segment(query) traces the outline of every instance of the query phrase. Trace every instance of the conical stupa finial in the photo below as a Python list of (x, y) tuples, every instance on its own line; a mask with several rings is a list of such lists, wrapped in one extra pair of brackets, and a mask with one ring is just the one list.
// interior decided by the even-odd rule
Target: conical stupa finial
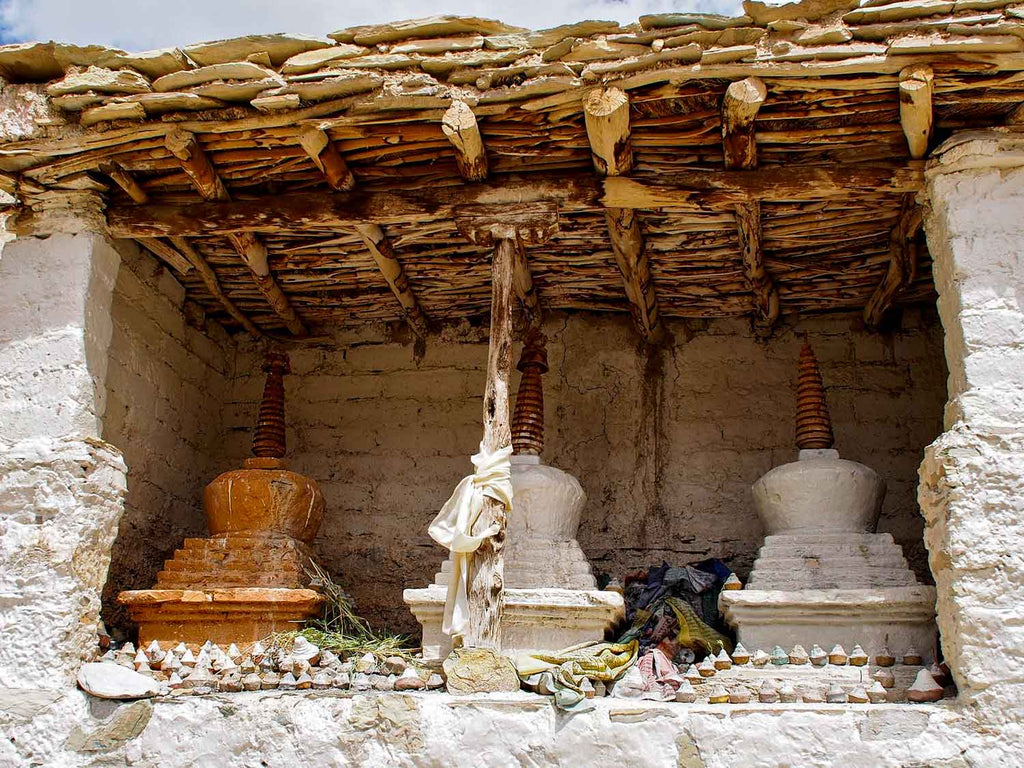
[(284, 411), (284, 392), (283, 375), (290, 372), (289, 360), (285, 352), (268, 348), (262, 369), (268, 373), (259, 410), (253, 441), (253, 455), (262, 458), (283, 458), (286, 450), (286, 437)]
[(544, 451), (544, 412), (542, 376), (548, 369), (546, 350), (546, 338), (536, 327), (529, 332), (517, 367), (522, 373), (519, 389), (517, 394), (512, 426), (512, 436), (513, 452), (518, 455), (524, 454), (539, 455)]
[(832, 447), (834, 442), (830, 417), (825, 396), (825, 392), (820, 372), (816, 358), (805, 333), (799, 359), (799, 373), (797, 395), (796, 439), (798, 449), (827, 449)]

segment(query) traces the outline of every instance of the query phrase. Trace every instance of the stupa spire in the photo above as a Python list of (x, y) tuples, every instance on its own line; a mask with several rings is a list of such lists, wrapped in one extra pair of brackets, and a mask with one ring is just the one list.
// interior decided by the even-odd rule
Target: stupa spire
[(261, 458), (283, 458), (286, 451), (286, 436), (284, 410), (284, 391), (283, 376), (290, 372), (289, 360), (285, 352), (268, 348), (263, 365), (263, 370), (268, 372), (259, 409), (257, 422), (254, 434), (252, 451), (254, 456)]
[(522, 373), (520, 384), (516, 399), (512, 425), (512, 436), (513, 452), (518, 455), (526, 454), (539, 455), (544, 451), (544, 411), (542, 375), (548, 371), (546, 348), (546, 338), (536, 327), (529, 332), (517, 367)]
[(830, 417), (825, 396), (825, 391), (817, 361), (806, 333), (799, 357), (799, 370), (797, 396), (796, 442), (799, 449), (827, 449), (832, 447), (834, 442)]

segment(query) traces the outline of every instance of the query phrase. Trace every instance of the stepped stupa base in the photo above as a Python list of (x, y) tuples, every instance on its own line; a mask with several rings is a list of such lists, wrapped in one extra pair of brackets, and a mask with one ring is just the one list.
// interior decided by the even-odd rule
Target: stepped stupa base
[[(622, 595), (614, 591), (547, 588), (506, 588), (504, 592), (504, 605), (501, 624), (503, 653), (510, 655), (522, 652), (554, 651), (584, 642), (603, 640), (606, 632), (624, 618), (624, 603)], [(423, 629), (423, 656), (428, 659), (445, 658), (451, 650), (451, 639), (441, 631), (447, 587), (433, 584), (425, 588), (405, 590), (402, 597)]]
[(826, 649), (840, 643), (848, 652), (857, 643), (871, 655), (886, 646), (898, 654), (911, 647), (930, 658), (935, 641), (935, 588), (920, 584), (908, 566), (901, 549), (887, 533), (826, 532), (803, 530), (767, 536), (744, 590), (723, 591), (718, 602), (726, 620), (737, 632), (739, 641), (750, 650), (780, 646), (788, 650), (798, 643), (809, 649), (815, 643)]
[(324, 599), (320, 593), (309, 589), (273, 588), (215, 588), (211, 589), (159, 589), (128, 591), (120, 594), (119, 601), (128, 607), (132, 620), (139, 624), (139, 643), (141, 648), (156, 640), (164, 647), (172, 647), (181, 641), (190, 646), (198, 646), (209, 640), (220, 645), (248, 645), (266, 638), (273, 633), (292, 631), (301, 627), (302, 622), (319, 614)]
[(930, 663), (936, 635), (934, 620), (936, 592), (934, 587), (917, 585), (903, 587), (846, 589), (756, 590), (747, 589), (721, 592), (719, 606), (727, 622), (737, 630), (738, 639), (746, 648), (770, 650), (777, 645), (789, 650), (798, 643), (809, 649), (815, 643), (827, 650), (839, 643), (849, 652), (858, 643), (871, 656), (886, 646), (898, 654), (914, 647)]

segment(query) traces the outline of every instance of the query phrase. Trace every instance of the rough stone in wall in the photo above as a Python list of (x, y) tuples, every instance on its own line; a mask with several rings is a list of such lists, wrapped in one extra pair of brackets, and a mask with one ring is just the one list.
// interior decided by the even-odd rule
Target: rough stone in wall
[[(596, 568), (616, 575), (664, 559), (678, 564), (712, 556), (723, 557), (745, 577), (763, 537), (750, 496), (750, 484), (772, 466), (792, 460), (797, 358), (803, 329), (809, 331), (828, 387), (837, 447), (844, 455), (879, 468), (890, 486), (879, 529), (893, 534), (922, 580), (930, 581), (921, 541), (922, 520), (915, 500), (917, 471), (923, 448), (940, 432), (945, 372), (940, 352), (941, 331), (933, 314), (908, 311), (901, 330), (885, 337), (858, 331), (853, 318), (813, 319), (760, 342), (742, 321), (709, 321), (695, 333), (675, 324), (676, 344), (651, 358), (637, 351), (635, 333), (627, 320), (590, 315), (553, 316), (545, 325), (550, 371), (545, 375), (546, 461), (578, 476), (589, 496), (578, 539)], [(297, 349), (290, 354), (293, 374), (285, 379), (289, 402), (289, 455), (295, 470), (316, 478), (328, 501), (325, 521), (315, 545), (323, 562), (355, 597), (362, 613), (375, 623), (411, 633), (417, 629), (401, 602), (402, 587), (431, 582), (441, 552), (426, 535), (427, 525), (465, 472), (479, 441), (486, 341), (482, 336), (432, 338), (419, 360), (411, 347), (389, 341), (377, 331), (369, 329), (339, 337), (337, 344)], [(247, 456), (249, 432), (263, 383), (258, 370), (260, 350), (242, 345), (231, 402), (225, 410), (225, 450), (235, 462)]]
[(234, 345), (216, 322), (203, 322), (203, 329), (186, 321), (184, 290), (167, 268), (129, 242), (121, 242), (122, 264), (118, 273), (111, 310), (113, 325), (106, 384), (107, 404), (103, 438), (120, 449), (129, 470), (125, 511), (111, 554), (110, 576), (103, 589), (104, 620), (111, 629), (131, 630), (126, 610), (115, 601), (119, 591), (151, 587), (162, 564), (187, 537), (207, 535), (201, 504), (203, 487), (218, 474), (216, 449), (222, 437), (221, 406), (228, 394)]

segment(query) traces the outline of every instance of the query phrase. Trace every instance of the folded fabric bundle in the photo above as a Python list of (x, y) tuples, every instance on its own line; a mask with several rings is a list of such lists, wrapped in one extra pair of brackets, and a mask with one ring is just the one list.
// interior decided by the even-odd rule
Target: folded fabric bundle
[(585, 678), (608, 683), (618, 680), (634, 663), (639, 645), (634, 641), (625, 643), (591, 642), (585, 643), (554, 652), (537, 652), (519, 655), (514, 661), (521, 680), (527, 687), (540, 693), (553, 693), (558, 708), (567, 709), (579, 708), (587, 698), (583, 686)]

